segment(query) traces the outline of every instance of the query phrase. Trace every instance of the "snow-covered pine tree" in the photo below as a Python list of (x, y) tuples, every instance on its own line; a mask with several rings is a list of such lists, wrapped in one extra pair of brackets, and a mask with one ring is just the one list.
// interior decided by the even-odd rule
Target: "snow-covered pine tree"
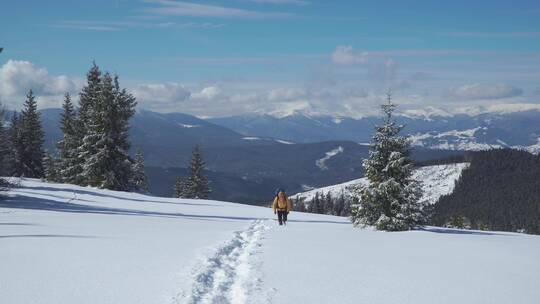
[(343, 191), (338, 198), (336, 200), (334, 205), (334, 209), (333, 211), (335, 215), (339, 216), (343, 216), (342, 212), (343, 212), (344, 207), (345, 203), (345, 197)]
[(59, 161), (50, 154), (49, 153), (45, 153), (45, 155), (43, 159), (44, 177), (46, 181), (51, 182), (58, 182), (62, 181), (62, 179), (59, 173), (60, 173), (59, 166)]
[(204, 174), (205, 163), (204, 163), (201, 151), (199, 146), (195, 146), (193, 150), (190, 165), (190, 174), (188, 178), (186, 188), (185, 195), (189, 198), (206, 199), (211, 191), (209, 187), (208, 180)]
[(292, 202), (293, 207), (297, 210), (294, 211), (302, 212), (306, 212), (306, 208), (305, 203), (303, 200), (297, 199), (296, 198), (295, 202)]
[(11, 143), (10, 142), (8, 134), (8, 130), (5, 123), (6, 113), (5, 109), (0, 100), (0, 176), (6, 176), (10, 175), (10, 165), (9, 160)]
[(9, 130), (10, 144), (11, 142), (10, 151), (10, 157), (12, 161), (11, 171), (10, 175), (16, 176), (20, 176), (23, 169), (22, 159), (20, 154), (24, 149), (21, 133), (21, 122), (20, 117), (18, 113), (14, 112), (11, 119), (11, 124)]
[(20, 164), (16, 169), (19, 170), (15, 175), (35, 178), (43, 177), (43, 166), (42, 162), (44, 154), (42, 147), (44, 140), (44, 134), (42, 130), (40, 119), (40, 114), (37, 110), (37, 103), (32, 90), (29, 90), (21, 113), (20, 120), (16, 121), (17, 125), (15, 127), (17, 130), (17, 144), (14, 148), (17, 150), (16, 155)]
[(96, 154), (95, 146), (99, 138), (98, 131), (98, 118), (100, 118), (101, 90), (101, 72), (98, 66), (94, 62), (86, 76), (86, 83), (79, 95), (79, 106), (78, 117), (76, 125), (76, 136), (80, 142), (76, 152), (76, 159), (75, 163), (81, 166), (80, 171), (74, 179), (81, 182), (78, 184), (85, 185), (92, 184), (90, 173), (87, 166), (88, 158)]
[(114, 171), (118, 183), (114, 186), (119, 190), (127, 190), (129, 189), (133, 174), (133, 164), (134, 162), (129, 155), (131, 144), (129, 140), (129, 130), (130, 126), (129, 122), (135, 113), (135, 109), (137, 104), (135, 97), (124, 89), (120, 87), (118, 75), (115, 75), (113, 79), (113, 88), (114, 102), (111, 108), (112, 113), (108, 117), (111, 121), (112, 138), (113, 138), (115, 149), (114, 148), (115, 163), (116, 165)]
[(93, 64), (86, 76), (86, 85), (82, 89), (79, 95), (79, 118), (83, 126), (87, 126), (92, 122), (96, 106), (99, 102), (101, 90), (101, 71), (94, 61)]
[(142, 151), (139, 149), (137, 149), (135, 157), (135, 162), (134, 162), (132, 171), (133, 171), (132, 179), (131, 183), (133, 187), (137, 190), (148, 192), (148, 178), (145, 171), (144, 158)]
[(355, 226), (375, 226), (378, 230), (397, 231), (407, 230), (424, 223), (426, 218), (424, 212), (425, 202), (420, 201), (421, 191), (419, 183), (412, 178), (412, 164), (409, 158), (410, 152), (409, 142), (406, 138), (398, 135), (404, 126), (397, 124), (393, 116), (396, 105), (392, 103), (390, 92), (386, 103), (381, 106), (384, 116), (384, 121), (382, 125), (375, 128), (376, 132), (371, 141), (369, 156), (363, 163), (365, 174), (369, 181), (369, 185), (360, 190), (360, 203), (352, 207), (351, 214), (352, 221)]
[(325, 197), (323, 191), (318, 199), (318, 204), (316, 206), (318, 207), (316, 211), (316, 213), (321, 214), (325, 214)]
[(344, 207), (342, 212), (342, 216), (350, 216), (351, 214), (352, 205), (353, 206), (355, 206), (359, 204), (359, 198), (355, 196), (353, 196), (353, 197), (345, 201)]
[(324, 205), (323, 210), (324, 208), (323, 214), (328, 214), (333, 215), (334, 213), (334, 199), (329, 191), (324, 197)]
[(193, 198), (186, 193), (187, 187), (187, 181), (186, 179), (181, 177), (177, 177), (174, 188), (174, 197), (179, 198)]
[(311, 213), (319, 213), (321, 208), (320, 207), (320, 193), (318, 192), (316, 192), (314, 197), (311, 201), (308, 206), (308, 212)]
[(1, 177), (10, 175), (11, 167), (10, 163), (11, 145), (9, 138), (8, 131), (5, 124), (6, 112), (3, 106), (0, 101), (0, 191), (7, 190), (8, 182)]
[(79, 116), (84, 134), (81, 147), (79, 149), (78, 157), (83, 163), (83, 169), (81, 175), (87, 185), (108, 189), (125, 191), (130, 189), (130, 183), (132, 175), (132, 161), (128, 154), (130, 145), (128, 136), (129, 120), (135, 112), (135, 98), (124, 89), (119, 88), (118, 77), (112, 78), (108, 72), (102, 76), (95, 63), (87, 75), (87, 84), (81, 92), (81, 104)]
[(78, 149), (81, 143), (81, 138), (79, 124), (76, 111), (70, 97), (69, 93), (66, 92), (63, 105), (63, 113), (61, 114), (60, 127), (63, 134), (62, 139), (56, 144), (59, 152), (59, 162), (58, 167), (60, 179), (63, 182), (75, 184), (82, 184), (83, 182), (80, 177), (82, 170), (81, 162), (78, 157)]

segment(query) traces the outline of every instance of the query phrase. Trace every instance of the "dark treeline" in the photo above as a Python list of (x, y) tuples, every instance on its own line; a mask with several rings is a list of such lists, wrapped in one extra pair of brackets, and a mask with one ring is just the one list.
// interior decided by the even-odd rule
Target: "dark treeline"
[(470, 167), (462, 172), (461, 178), (456, 182), (455, 190), (451, 194), (441, 197), (435, 205), (432, 223), (439, 226), (454, 226), (460, 228), (466, 228), (511, 231), (519, 231), (534, 234), (540, 234), (540, 156), (534, 155), (524, 151), (505, 149), (466, 153), (465, 159), (470, 163)]
[(326, 193), (327, 194), (317, 192), (313, 198), (309, 200), (294, 198), (290, 200), (293, 206), (293, 211), (312, 213), (324, 214), (340, 216), (350, 216), (351, 209), (351, 205), (358, 204), (358, 198), (344, 195), (343, 193), (338, 196), (332, 196), (330, 192)]
[(419, 162), (415, 162), (415, 167), (419, 167), (430, 166), (439, 165), (452, 164), (457, 163), (470, 162), (470, 156), (467, 152), (463, 151), (462, 150), (462, 154), (458, 155), (454, 155), (442, 158), (438, 158), (434, 159), (421, 161)]

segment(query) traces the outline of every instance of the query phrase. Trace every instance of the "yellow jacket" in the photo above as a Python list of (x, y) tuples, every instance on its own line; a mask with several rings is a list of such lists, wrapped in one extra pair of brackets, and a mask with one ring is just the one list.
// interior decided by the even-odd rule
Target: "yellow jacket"
[(273, 202), (272, 206), (274, 213), (277, 209), (277, 211), (286, 211), (288, 212), (292, 210), (292, 205), (290, 201), (286, 196), (284, 199), (284, 201), (279, 198), (279, 196), (276, 196)]

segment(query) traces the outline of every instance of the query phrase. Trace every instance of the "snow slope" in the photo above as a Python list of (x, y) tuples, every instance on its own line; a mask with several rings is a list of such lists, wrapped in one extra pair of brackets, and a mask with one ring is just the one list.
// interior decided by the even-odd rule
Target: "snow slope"
[[(413, 177), (422, 182), (422, 188), (424, 192), (422, 199), (434, 204), (440, 196), (451, 193), (454, 188), (455, 181), (460, 177), (462, 170), (468, 167), (469, 163), (458, 163), (454, 164), (447, 164), (421, 167), (414, 171)], [(307, 201), (311, 200), (315, 197), (316, 193), (325, 194), (329, 192), (332, 196), (337, 197), (343, 193), (345, 196), (349, 196), (353, 194), (354, 189), (367, 184), (367, 178), (362, 178), (339, 184), (315, 189), (290, 196), (295, 199), (303, 199)]]
[(14, 304), (25, 303), (76, 304), (194, 303), (481, 303), (535, 303), (540, 296), (540, 260), (540, 237), (510, 233), (465, 231), (429, 227), (424, 230), (395, 233), (389, 233), (353, 228), (345, 218), (292, 212), (287, 227), (276, 226), (271, 209), (216, 201), (174, 199), (40, 182), (36, 180), (23, 180), (20, 187), (10, 191), (9, 198), (0, 202), (0, 302)]

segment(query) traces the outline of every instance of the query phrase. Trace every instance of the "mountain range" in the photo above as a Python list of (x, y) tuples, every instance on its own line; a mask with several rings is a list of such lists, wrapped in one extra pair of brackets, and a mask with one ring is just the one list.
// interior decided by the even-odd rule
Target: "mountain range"
[[(397, 121), (405, 126), (403, 134), (411, 136), (412, 145), (431, 149), (454, 150), (483, 150), (491, 148), (506, 148), (511, 147), (527, 149), (532, 152), (540, 152), (540, 109), (505, 113), (495, 112), (472, 115), (462, 114), (450, 115), (446, 114), (425, 116), (397, 115)], [(369, 141), (373, 131), (373, 127), (381, 121), (379, 117), (354, 118), (325, 115), (311, 115), (303, 113), (295, 113), (287, 116), (279, 117), (252, 114), (209, 119), (209, 121), (229, 128), (246, 136), (263, 136), (277, 138), (299, 143), (317, 142), (331, 140), (347, 140), (362, 143)]]
[[(281, 137), (261, 136), (247, 136), (217, 123), (181, 113), (159, 113), (143, 110), (136, 113), (131, 121), (130, 137), (133, 150), (138, 148), (142, 150), (150, 179), (150, 190), (153, 194), (168, 196), (172, 195), (174, 182), (177, 176), (187, 174), (184, 168), (188, 165), (192, 149), (196, 145), (201, 145), (213, 192), (211, 198), (240, 202), (264, 204), (273, 194), (276, 187), (283, 187), (292, 193), (316, 187), (343, 182), (363, 176), (361, 160), (367, 156), (368, 147), (364, 144), (348, 140), (330, 140), (319, 142), (309, 142), (295, 143), (285, 140)], [(46, 135), (45, 144), (48, 151), (55, 151), (55, 144), (61, 137), (58, 125), (61, 109), (46, 109), (41, 111), (43, 127)], [(456, 155), (461, 152), (434, 150), (419, 148), (413, 151), (413, 158), (418, 161), (422, 161)], [(367, 130), (359, 130), (367, 133), (371, 132), (371, 127)]]

